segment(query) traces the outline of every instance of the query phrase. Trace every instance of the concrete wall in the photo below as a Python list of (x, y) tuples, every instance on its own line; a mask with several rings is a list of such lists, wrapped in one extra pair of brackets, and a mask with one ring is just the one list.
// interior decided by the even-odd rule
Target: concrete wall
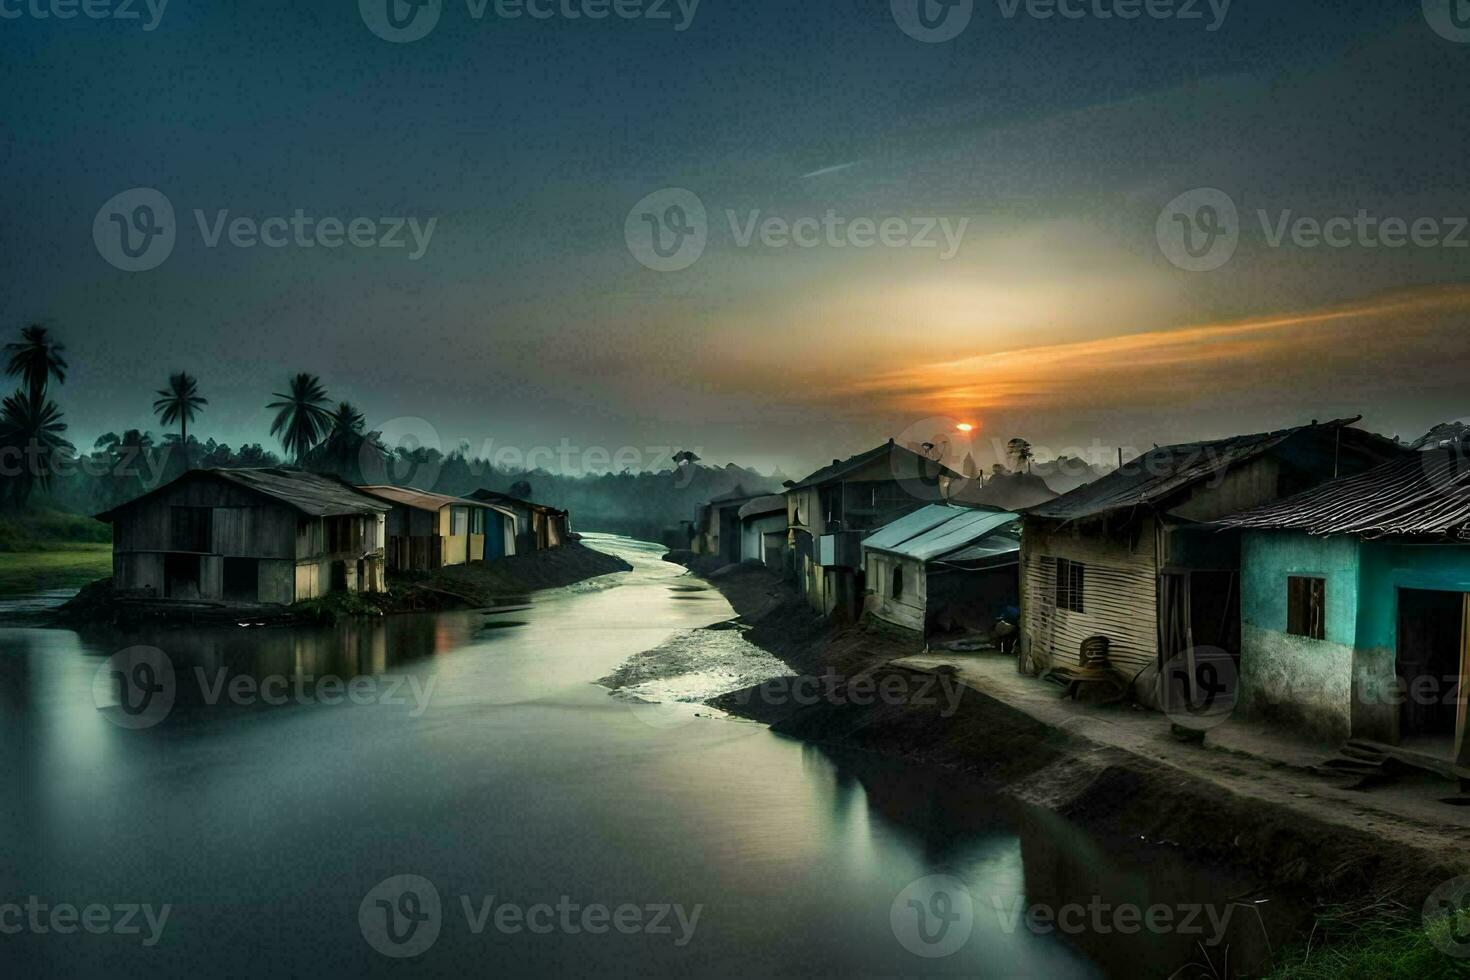
[(766, 534), (786, 531), (787, 519), (784, 513), (777, 514), (751, 519), (746, 519), (741, 521), (742, 535), (741, 561), (765, 561), (764, 548)]
[[(1267, 718), (1295, 726), (1316, 737), (1341, 741), (1354, 733), (1354, 667), (1357, 654), (1361, 561), (1359, 540), (1352, 537), (1314, 537), (1301, 532), (1253, 531), (1243, 535), (1241, 589), (1242, 645), (1239, 708), (1241, 715)], [(1288, 579), (1293, 576), (1321, 578), (1325, 581), (1326, 616), (1323, 641), (1288, 634)]]

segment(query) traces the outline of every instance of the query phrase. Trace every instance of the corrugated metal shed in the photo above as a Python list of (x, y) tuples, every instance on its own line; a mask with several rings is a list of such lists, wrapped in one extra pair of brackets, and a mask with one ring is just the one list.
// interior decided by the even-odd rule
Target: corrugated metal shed
[[(309, 516), (317, 517), (347, 514), (368, 514), (385, 513), (391, 508), (388, 504), (359, 491), (335, 477), (272, 467), (265, 468), (229, 469), (216, 468), (193, 470), (181, 476), (178, 480), (208, 478), (221, 479), (280, 501)], [(112, 510), (97, 515), (97, 519), (110, 522), (117, 511), (164, 489), (160, 487)]]
[(962, 508), (942, 503), (927, 506), (884, 527), (862, 542), (864, 550), (880, 551), (924, 562), (940, 559), (955, 561), (963, 552), (976, 551), (975, 558), (994, 557), (1009, 553), (1019, 553), (1019, 535), (1004, 533), (1004, 528), (1020, 520), (1016, 513)]
[(1384, 438), (1349, 427), (1359, 419), (1353, 418), (1259, 434), (1238, 436), (1219, 440), (1158, 447), (1129, 462), (1121, 468), (1049, 502), (1024, 510), (1028, 516), (1065, 520), (1075, 520), (1100, 516), (1118, 510), (1158, 502), (1235, 466), (1270, 452), (1302, 432), (1339, 430), (1344, 443), (1381, 452), (1380, 460), (1397, 448)]
[(363, 492), (390, 502), (430, 512), (436, 512), (446, 506), (464, 506), (485, 508), (489, 509), (491, 505), (483, 501), (471, 500), (409, 487), (403, 487), (388, 485), (365, 485), (356, 488)]
[(1333, 481), (1295, 497), (1219, 521), (1221, 525), (1237, 528), (1283, 529), (1303, 530), (1315, 535), (1352, 534), (1374, 537), (1393, 535), (1470, 537), (1470, 460), (1461, 449), (1437, 449), (1414, 454), (1353, 477)]

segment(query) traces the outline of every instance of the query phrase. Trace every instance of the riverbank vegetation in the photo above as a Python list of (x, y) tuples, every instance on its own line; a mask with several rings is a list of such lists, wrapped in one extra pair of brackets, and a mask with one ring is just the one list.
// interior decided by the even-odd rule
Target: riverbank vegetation
[(1452, 957), (1444, 950), (1465, 947), (1464, 936), (1470, 935), (1470, 910), (1426, 924), (1409, 908), (1394, 907), (1369, 914), (1337, 908), (1320, 914), (1308, 941), (1284, 949), (1277, 957), (1278, 965), (1265, 980), (1450, 980), (1470, 977), (1470, 959)]

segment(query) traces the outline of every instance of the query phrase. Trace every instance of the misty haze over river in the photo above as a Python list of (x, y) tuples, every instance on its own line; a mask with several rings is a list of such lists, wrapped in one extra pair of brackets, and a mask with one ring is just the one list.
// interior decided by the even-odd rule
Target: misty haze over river
[[(630, 658), (661, 646), (699, 664), (701, 636), (710, 642), (705, 681), (728, 688), (749, 655), (751, 676), (769, 673), (774, 662), (729, 631), (688, 632), (734, 615), (724, 599), (645, 543), (590, 534), (586, 543), (627, 557), (635, 571), (537, 595), (507, 610), (404, 615), (334, 628), (180, 630), (125, 633), (27, 628), (0, 629), (0, 903), (149, 908), (135, 933), (27, 929), (0, 939), (6, 973), (143, 975), (147, 971), (324, 976), (432, 973), (857, 975), (911, 973), (1068, 977), (1118, 971), (1164, 976), (1190, 956), (1194, 937), (1131, 935), (1067, 937), (1028, 930), (1005, 913), (1022, 903), (1223, 901), (1233, 894), (1173, 865), (1166, 849), (1106, 849), (1052, 815), (1022, 811), (954, 778), (897, 761), (827, 752), (690, 703), (648, 707), (595, 684)], [(160, 647), (176, 667), (174, 707), (156, 724), (135, 728), (93, 683), (107, 658), (136, 645)], [(905, 888), (931, 874), (957, 877), (975, 898), (968, 938), (946, 957), (915, 956)], [(428, 880), (438, 897), (437, 931), (410, 963), (383, 954), (373, 926), (387, 911), (427, 923), (433, 908), (374, 890), (400, 874)], [(625, 909), (622, 929), (594, 919), (531, 914), (535, 906)], [(303, 675), (363, 679), (334, 693), (285, 681)], [(687, 677), (665, 683), (671, 697), (695, 697), (700, 684)], [(496, 918), (507, 902), (530, 917)]]

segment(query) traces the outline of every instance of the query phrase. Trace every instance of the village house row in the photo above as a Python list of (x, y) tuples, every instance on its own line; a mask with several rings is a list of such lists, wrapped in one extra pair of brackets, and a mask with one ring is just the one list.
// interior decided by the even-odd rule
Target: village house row
[(334, 477), (273, 467), (249, 469), (197, 469), (97, 517), (113, 525), (113, 588), (116, 596), (183, 602), (286, 604), (321, 597), (333, 591), (384, 592), (387, 571), (426, 571), (558, 547), (570, 538), (567, 512), (483, 488), (464, 498), (397, 486), (353, 486)]
[(1075, 694), (1080, 682), (1105, 682), (1117, 698), (1164, 712), (1214, 695), (1199, 689), (1201, 678), (1228, 678), (1234, 715), (1274, 723), (1284, 735), (1352, 746), (1450, 777), (1470, 778), (1465, 695), (1470, 674), (1470, 451), (1461, 434), (1408, 447), (1362, 430), (1352, 418), (1208, 442), (1159, 447), (1059, 496), (1027, 473), (967, 479), (911, 447), (890, 443), (822, 468), (775, 495), (731, 494), (704, 504), (686, 531), (693, 551), (727, 562), (760, 562), (789, 576), (815, 612), (831, 617), (870, 617), (934, 646), (1014, 652), (1022, 672), (1055, 679)]

